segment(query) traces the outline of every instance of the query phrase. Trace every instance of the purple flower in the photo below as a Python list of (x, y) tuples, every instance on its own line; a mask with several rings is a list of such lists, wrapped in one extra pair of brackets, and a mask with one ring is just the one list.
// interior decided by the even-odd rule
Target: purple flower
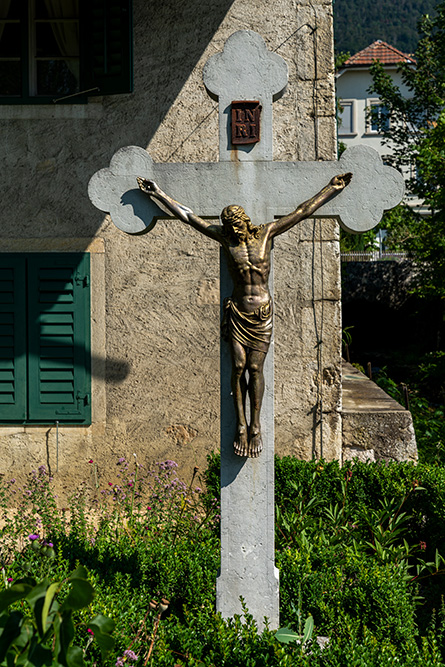
[(197, 493), (201, 493), (202, 491), (203, 490), (199, 487), (195, 487), (195, 492)]
[(7, 577), (7, 582), (10, 583), (11, 583), (15, 580), (11, 577), (9, 577), (8, 579)]
[(28, 537), (28, 538), (30, 541), (34, 541), (40, 539), (38, 534), (30, 534)]
[(125, 462), (125, 458), (124, 457), (120, 457), (122, 458), (119, 458), (117, 464), (118, 462), (118, 465)]
[(125, 650), (123, 655), (129, 660), (132, 661), (137, 661), (138, 659), (138, 657), (132, 650), (128, 649), (129, 650)]
[(10, 484), (14, 484), (16, 481), (15, 477), (14, 479), (13, 477), (10, 481)]

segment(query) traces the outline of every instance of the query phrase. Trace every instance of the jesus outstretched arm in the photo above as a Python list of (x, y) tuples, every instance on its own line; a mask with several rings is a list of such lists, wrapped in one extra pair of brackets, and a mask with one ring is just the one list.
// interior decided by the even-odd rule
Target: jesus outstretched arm
[(288, 215), (275, 220), (268, 224), (269, 234), (273, 237), (283, 233), (291, 228), (296, 224), (305, 219), (310, 217), (323, 205), (333, 197), (340, 193), (350, 182), (352, 178), (352, 173), (348, 173), (334, 176), (331, 180), (321, 191), (305, 202), (299, 205), (296, 210)]
[(140, 190), (151, 197), (159, 206), (166, 213), (175, 217), (196, 229), (198, 231), (209, 237), (219, 241), (221, 233), (218, 225), (214, 225), (209, 223), (195, 214), (191, 209), (178, 202), (168, 195), (152, 180), (142, 178), (138, 176), (137, 180)]

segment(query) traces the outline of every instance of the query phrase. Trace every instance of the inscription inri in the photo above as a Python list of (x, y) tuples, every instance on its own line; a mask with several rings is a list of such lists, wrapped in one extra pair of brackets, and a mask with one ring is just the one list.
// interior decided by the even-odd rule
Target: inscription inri
[(231, 136), (232, 144), (250, 144), (260, 142), (260, 118), (261, 106), (258, 101), (233, 101), (231, 104)]

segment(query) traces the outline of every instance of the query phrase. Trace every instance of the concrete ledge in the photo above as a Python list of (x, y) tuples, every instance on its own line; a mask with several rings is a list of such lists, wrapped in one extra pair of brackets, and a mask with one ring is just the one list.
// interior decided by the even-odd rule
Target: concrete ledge
[(373, 382), (350, 364), (343, 361), (342, 370), (342, 386), (343, 394), (342, 417), (342, 440), (343, 460), (350, 460), (354, 458), (365, 461), (390, 460), (401, 461), (408, 460), (417, 461), (417, 449), (411, 413), (389, 396)]
[(105, 252), (104, 243), (104, 239), (100, 237), (84, 238), (73, 238), (69, 237), (59, 238), (40, 237), (28, 238), (2, 238), (1, 243), (2, 252), (85, 252), (102, 254)]

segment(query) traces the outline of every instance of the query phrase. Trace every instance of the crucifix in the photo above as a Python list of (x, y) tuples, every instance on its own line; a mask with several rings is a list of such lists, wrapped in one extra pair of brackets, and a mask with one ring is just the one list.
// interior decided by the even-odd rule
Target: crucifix
[[(236, 418), (234, 441), (234, 453), (239, 456), (257, 458), (263, 449), (260, 417), (264, 388), (263, 367), (272, 336), (273, 318), (273, 306), (268, 282), (271, 266), (271, 255), (273, 239), (316, 212), (322, 205), (342, 191), (350, 182), (352, 174), (348, 173), (333, 177), (327, 186), (288, 215), (259, 226), (254, 226), (242, 207), (238, 205), (230, 205), (224, 208), (221, 214), (222, 225), (212, 225), (162, 191), (154, 181), (138, 177), (139, 188), (148, 195), (166, 212), (173, 215), (206, 236), (220, 243), (225, 253), (233, 284), (232, 296), (224, 298), (224, 315), (221, 327), (223, 338), (229, 343), (232, 357), (232, 388)], [(250, 399), (250, 425), (246, 410), (247, 394)]]
[[(219, 102), (219, 163), (154, 163), (147, 151), (138, 147), (121, 148), (113, 157), (109, 167), (96, 173), (89, 183), (89, 197), (96, 207), (109, 213), (117, 228), (131, 234), (141, 234), (150, 230), (162, 214), (158, 206), (194, 226), (224, 244), (238, 245), (231, 234), (245, 236), (247, 224), (231, 224), (224, 241), (223, 229), (204, 220), (218, 217), (232, 203), (242, 208), (262, 230), (257, 234), (278, 233), (287, 229), (286, 215), (300, 202), (318, 204), (305, 211), (312, 217), (336, 218), (344, 228), (356, 233), (366, 231), (378, 224), (384, 211), (396, 205), (403, 197), (403, 179), (397, 171), (384, 165), (376, 151), (366, 147), (351, 148), (344, 153), (339, 161), (309, 162), (273, 162), (272, 157), (272, 102), (284, 93), (287, 82), (287, 66), (282, 58), (268, 50), (261, 36), (251, 31), (240, 31), (230, 36), (222, 52), (210, 58), (204, 69), (203, 78), (209, 94)], [(274, 564), (274, 522), (273, 339), (268, 336), (272, 315), (268, 311), (268, 294), (273, 292), (273, 275), (259, 301), (255, 300), (248, 306), (250, 295), (237, 291), (237, 277), (242, 273), (240, 257), (234, 256), (232, 268), (228, 263), (221, 258), (221, 295), (235, 294), (235, 306), (243, 315), (264, 306), (263, 345), (270, 350), (262, 360), (265, 382), (261, 413), (261, 437), (250, 438), (239, 428), (246, 390), (242, 380), (238, 385), (231, 380), (232, 357), (236, 366), (236, 355), (224, 341), (221, 345), (221, 567), (217, 582), (217, 608), (226, 618), (242, 612), (240, 600), (241, 596), (260, 627), (267, 616), (272, 629), (279, 626), (278, 572)], [(251, 277), (260, 264), (252, 257), (247, 257)], [(255, 406), (251, 407), (251, 425), (257, 426)], [(233, 217), (233, 211), (227, 210), (225, 218)], [(352, 173), (354, 178), (339, 177)], [(232, 285), (230, 270), (236, 281)]]

